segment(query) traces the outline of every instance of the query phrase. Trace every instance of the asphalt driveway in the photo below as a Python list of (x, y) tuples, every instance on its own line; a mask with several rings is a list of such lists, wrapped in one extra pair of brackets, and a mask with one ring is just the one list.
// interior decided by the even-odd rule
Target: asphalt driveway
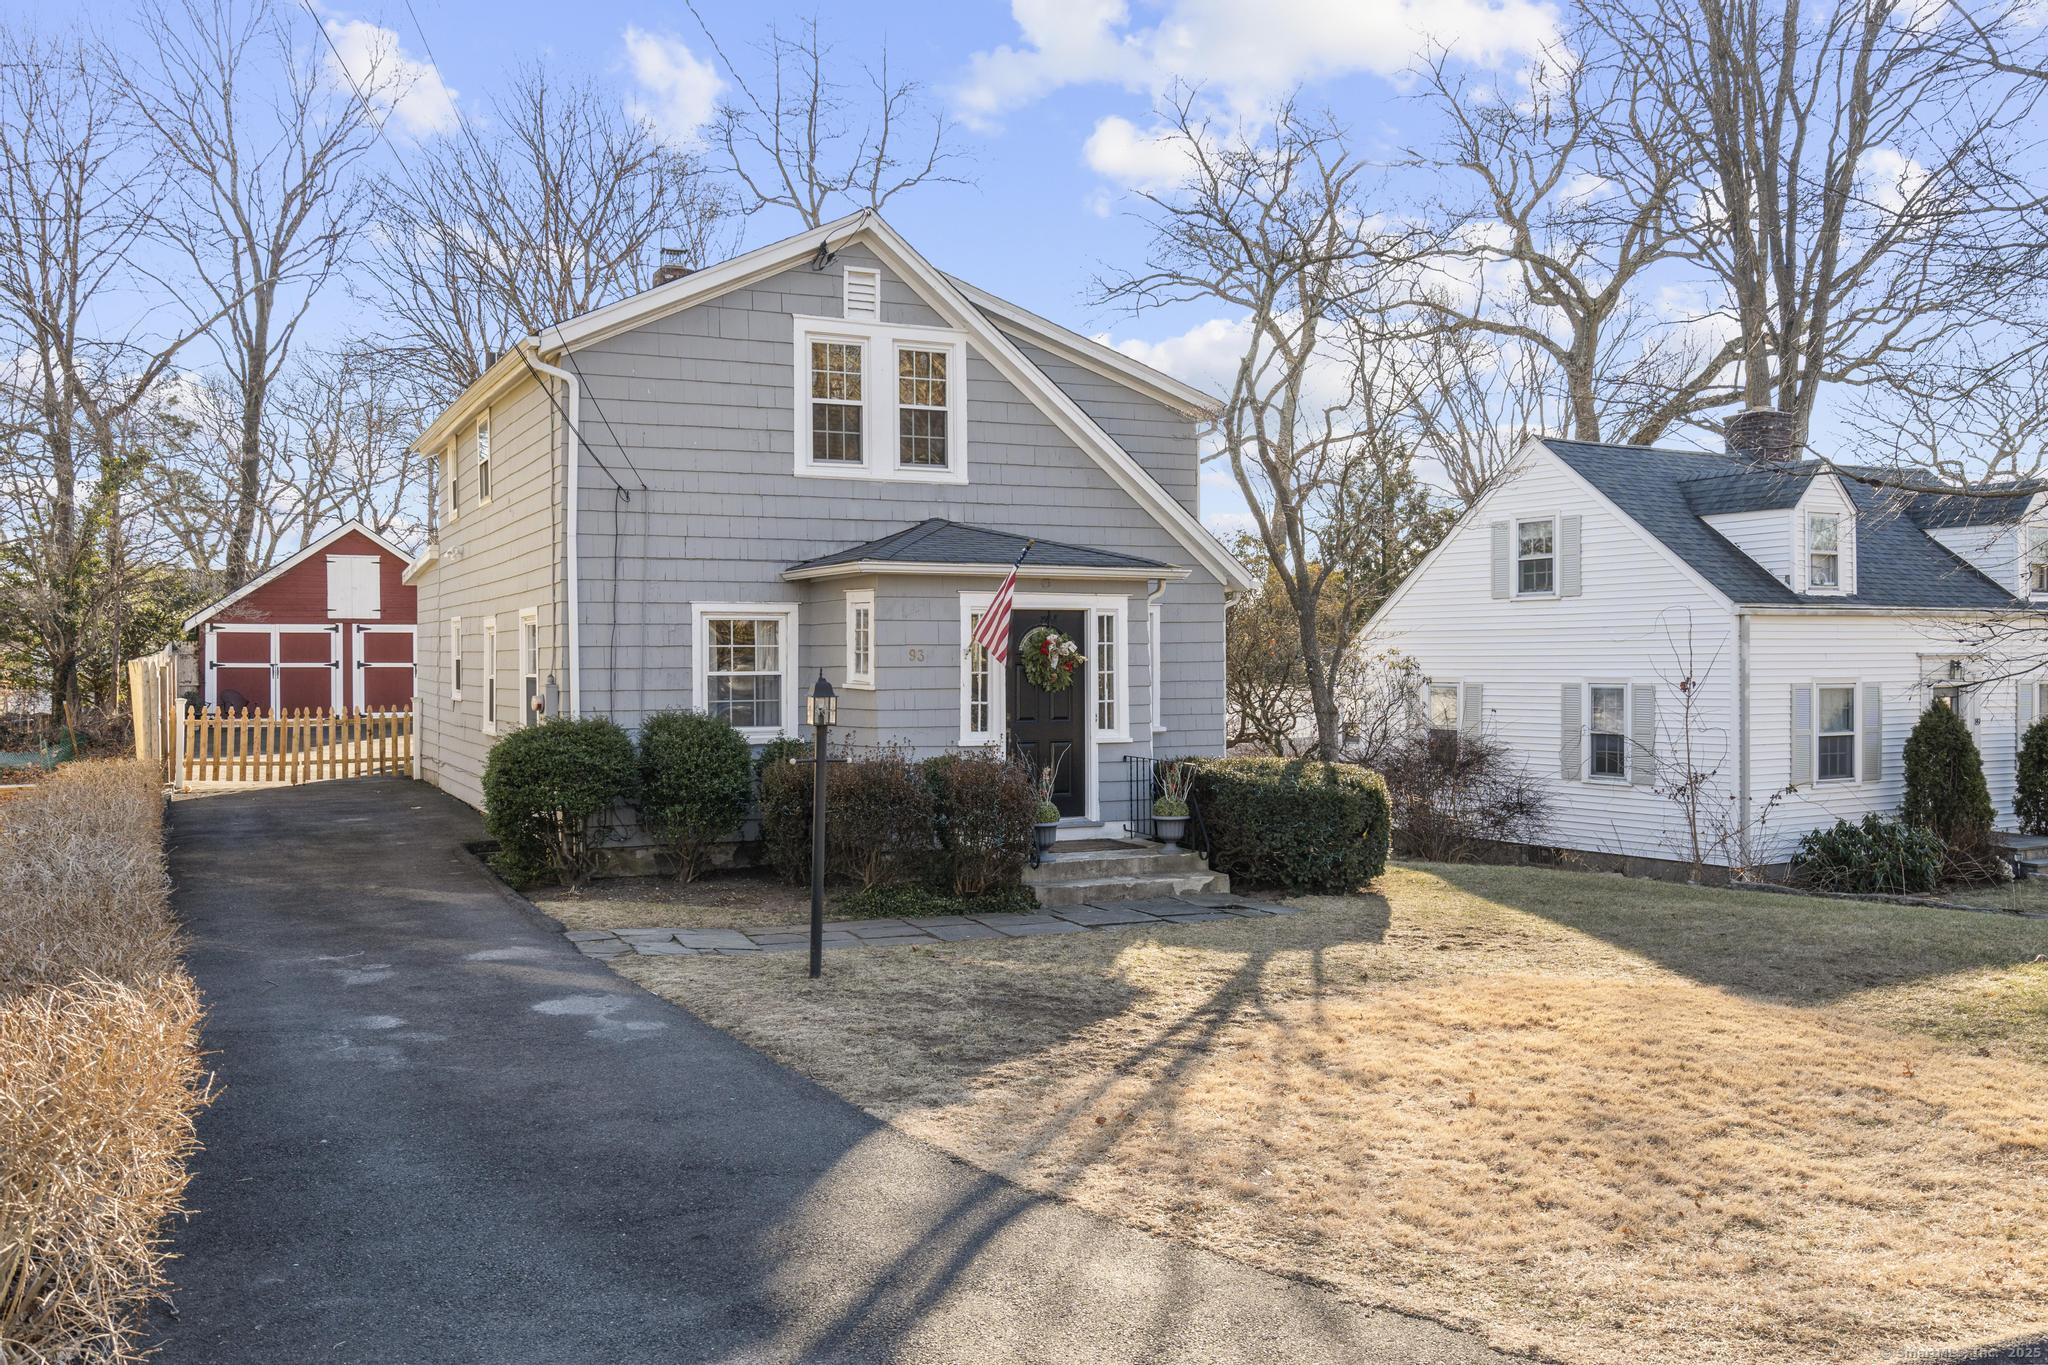
[(161, 1362), (799, 1360), (1493, 1360), (1473, 1339), (1430, 1323), (1342, 1304), (1319, 1290), (1179, 1248), (1029, 1194), (913, 1142), (573, 950), (550, 925), (484, 875), (459, 847), (481, 835), (474, 812), (420, 784), (384, 779), (181, 799), (172, 810), (174, 901), (193, 938), (191, 964), (210, 1005), (205, 1036), (223, 1093), (202, 1119), (189, 1219), (176, 1229), (175, 1312), (157, 1315)]

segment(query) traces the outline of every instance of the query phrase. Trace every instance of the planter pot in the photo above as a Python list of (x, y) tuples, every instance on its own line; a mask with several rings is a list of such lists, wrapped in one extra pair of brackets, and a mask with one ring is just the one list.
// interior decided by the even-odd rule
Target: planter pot
[(1038, 866), (1055, 846), (1059, 822), (1034, 823), (1033, 830), (1032, 866)]
[(1167, 852), (1179, 851), (1179, 843), (1185, 836), (1190, 816), (1154, 816), (1155, 835), (1164, 843)]

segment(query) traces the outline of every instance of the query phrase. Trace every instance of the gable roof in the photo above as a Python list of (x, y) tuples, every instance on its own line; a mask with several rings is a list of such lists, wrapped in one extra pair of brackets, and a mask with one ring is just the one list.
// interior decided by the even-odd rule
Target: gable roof
[[(1784, 606), (1824, 604), (1830, 607), (2008, 609), (2022, 604), (2010, 593), (1934, 540), (1913, 517), (1902, 514), (1896, 493), (1847, 480), (1840, 481), (1855, 509), (1857, 533), (1856, 593), (1818, 599), (1799, 595), (1751, 559), (1703, 519), (1720, 511), (1789, 510), (1824, 467), (1811, 461), (1782, 472), (1756, 469), (1740, 459), (1701, 452), (1540, 438), (1546, 448), (1732, 602), (1741, 606)], [(1759, 485), (1752, 493), (1732, 483), (1738, 479), (1755, 479)]]
[[(861, 242), (910, 285), (952, 326), (968, 334), (982, 358), (1037, 406), (1050, 421), (1199, 562), (1227, 586), (1249, 591), (1254, 580), (1214, 536), (1038, 366), (1031, 363), (981, 306), (929, 262), (877, 214), (861, 210), (548, 328), (501, 359), (432, 423), (414, 445), (419, 451), (437, 448), (504, 387), (526, 371), (515, 359), (525, 349), (544, 357), (572, 351), (766, 278), (825, 250)], [(1010, 326), (1036, 333), (1064, 332), (1055, 349), (1089, 353), (1092, 361), (1132, 383), (1142, 370), (1146, 384), (1163, 392), (1168, 384), (1206, 402), (1214, 401), (1127, 358), (1108, 360), (1117, 354), (1040, 319), (1030, 326), (1013, 319), (1035, 316), (1008, 304)]]
[(215, 600), (185, 620), (181, 629), (189, 631), (231, 605), (244, 599), (259, 589), (281, 577), (351, 532), (359, 533), (374, 542), (378, 547), (406, 564), (409, 573), (412, 561), (405, 551), (361, 521), (352, 519), (305, 546), (299, 551), (237, 589)]
[(975, 568), (1004, 573), (1013, 563), (1028, 572), (1067, 570), (1102, 576), (1184, 577), (1186, 570), (1156, 560), (1064, 542), (1042, 539), (933, 517), (889, 535), (790, 566), (782, 576), (787, 579), (818, 578), (853, 572), (900, 572), (910, 567), (962, 569)]

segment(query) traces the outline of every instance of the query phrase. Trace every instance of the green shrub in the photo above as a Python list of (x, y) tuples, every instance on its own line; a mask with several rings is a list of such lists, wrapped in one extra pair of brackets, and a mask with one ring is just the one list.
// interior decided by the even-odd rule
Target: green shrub
[(687, 883), (702, 872), (712, 846), (735, 829), (744, 817), (752, 794), (752, 762), (747, 741), (725, 719), (686, 711), (662, 711), (646, 718), (639, 735), (639, 809), (644, 826), (665, 844), (676, 857), (678, 876)]
[(1967, 723), (1953, 707), (1932, 703), (1916, 724), (1904, 747), (1905, 797), (1902, 816), (1909, 823), (1930, 829), (1950, 846), (1980, 842), (1990, 833), (1995, 817), (1979, 753)]
[(520, 883), (548, 874), (571, 888), (590, 872), (615, 809), (634, 795), (636, 768), (634, 746), (623, 730), (607, 718), (554, 719), (504, 735), (490, 751), (483, 779), (487, 830), (501, 844), (500, 871)]
[(1803, 882), (1823, 890), (1868, 894), (1917, 894), (1932, 891), (1942, 880), (1945, 858), (1944, 842), (1932, 830), (1872, 813), (1865, 816), (1860, 824), (1840, 819), (1831, 829), (1812, 831), (1802, 837), (1793, 860), (1795, 875)]
[(789, 883), (800, 885), (809, 882), (812, 791), (812, 752), (809, 743), (794, 739), (779, 739), (766, 745), (756, 761), (763, 854), (770, 867)]
[(933, 795), (937, 851), (932, 870), (933, 882), (959, 896), (974, 896), (1019, 883), (1029, 853), (1036, 810), (1035, 789), (1027, 766), (1000, 758), (994, 751), (938, 755), (921, 764), (924, 778)]
[(1030, 913), (1039, 909), (1034, 895), (1021, 884), (1001, 886), (976, 895), (951, 895), (924, 884), (912, 882), (884, 885), (853, 892), (833, 903), (834, 913), (845, 918), (903, 918), (1000, 913)]
[(828, 866), (833, 873), (857, 882), (864, 891), (889, 882), (913, 880), (925, 873), (935, 849), (933, 792), (902, 749), (883, 747), (830, 764), (827, 781)]
[(2022, 830), (2029, 834), (2048, 834), (2048, 717), (2033, 723), (2026, 731), (2018, 761), (2014, 806)]
[(1384, 873), (1389, 844), (1390, 808), (1386, 785), (1377, 773), (1354, 765), (1325, 763), (1308, 759), (1234, 758), (1194, 760), (1194, 805), (1200, 810), (1212, 868), (1253, 885), (1333, 893), (1351, 891)]

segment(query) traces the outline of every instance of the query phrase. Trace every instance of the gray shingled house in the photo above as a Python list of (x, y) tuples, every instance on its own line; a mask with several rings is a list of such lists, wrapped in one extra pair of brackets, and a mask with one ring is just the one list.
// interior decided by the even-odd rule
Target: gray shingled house
[[(629, 728), (659, 708), (686, 707), (726, 716), (755, 742), (802, 733), (800, 695), (823, 670), (840, 693), (840, 727), (855, 744), (901, 743), (920, 755), (991, 744), (1058, 759), (1067, 834), (1117, 833), (1131, 814), (1137, 758), (1222, 752), (1224, 599), (1248, 577), (1199, 522), (1197, 428), (1216, 402), (1194, 388), (937, 270), (875, 214), (852, 216), (679, 278), (521, 341), (433, 422), (416, 445), (442, 467), (438, 537), (408, 578), (419, 586), (418, 743), (420, 775), (474, 805), (494, 737), (544, 714), (609, 715)], [(1021, 556), (1013, 634), (1051, 623), (1082, 643), (1088, 665), (1068, 691), (1048, 695), (967, 645), (981, 610)]]
[[(1929, 705), (1955, 707), (1973, 729), (2000, 821), (2009, 825), (2016, 758), (2025, 728), (2048, 711), (2048, 677), (2035, 626), (2048, 595), (2048, 508), (2038, 490), (1994, 498), (1899, 494), (1817, 461), (1798, 459), (1782, 414), (1757, 410), (1730, 422), (1728, 454), (1537, 438), (1383, 607), (1366, 630), (1372, 648), (1399, 651), (1417, 669), (1418, 702), (1436, 731), (1486, 733), (1518, 752), (1551, 793), (1547, 846), (1634, 859), (1690, 861), (1695, 832), (1706, 863), (1722, 866), (1783, 862), (1804, 832), (1871, 813), (1896, 813), (1903, 797), (1903, 745)], [(1693, 825), (1685, 773), (1703, 774)]]

